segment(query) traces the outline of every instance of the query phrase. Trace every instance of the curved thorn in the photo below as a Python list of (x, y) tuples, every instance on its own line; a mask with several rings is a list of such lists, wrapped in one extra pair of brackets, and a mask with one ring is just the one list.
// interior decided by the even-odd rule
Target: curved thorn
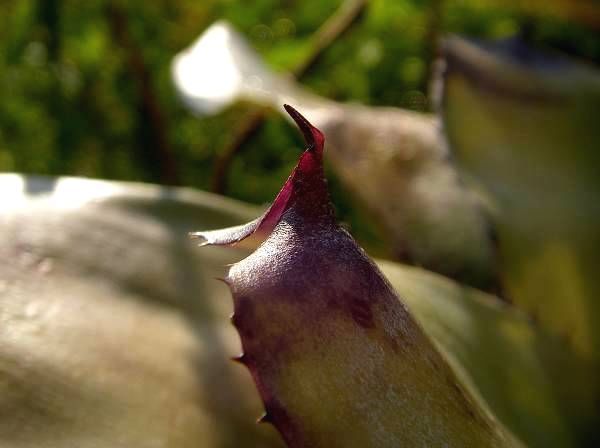
[(228, 278), (222, 277), (214, 277), (215, 280), (220, 281), (227, 285), (227, 286), (231, 286), (231, 282)]
[(307, 149), (311, 151), (315, 150), (320, 153), (323, 151), (324, 135), (315, 127), (302, 115), (294, 108), (288, 104), (284, 104), (284, 108), (286, 111), (295, 122), (303, 134), (308, 147)]
[(257, 424), (272, 423), (272, 419), (269, 413), (268, 412), (264, 412), (256, 421)]

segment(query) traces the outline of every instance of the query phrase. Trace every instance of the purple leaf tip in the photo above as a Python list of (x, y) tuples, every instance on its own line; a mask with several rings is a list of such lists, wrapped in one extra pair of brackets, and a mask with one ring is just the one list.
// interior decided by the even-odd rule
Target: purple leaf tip
[(304, 137), (310, 151), (315, 151), (320, 154), (322, 154), (324, 145), (324, 135), (315, 127), (302, 115), (294, 108), (288, 104), (284, 104), (284, 108), (295, 122), (303, 134)]

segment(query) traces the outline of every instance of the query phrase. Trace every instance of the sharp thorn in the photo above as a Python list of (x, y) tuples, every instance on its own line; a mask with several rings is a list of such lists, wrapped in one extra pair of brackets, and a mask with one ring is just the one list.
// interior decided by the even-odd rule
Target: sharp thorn
[(286, 111), (295, 122), (302, 133), (308, 146), (307, 150), (315, 150), (319, 153), (322, 153), (324, 141), (324, 135), (316, 128), (301, 114), (294, 108), (288, 104), (284, 104), (284, 108)]
[(214, 279), (220, 281), (224, 283), (228, 286), (231, 286), (231, 282), (228, 278), (220, 277), (214, 277)]
[(245, 365), (247, 364), (247, 357), (245, 353), (239, 354), (241, 355), (231, 357), (231, 360), (235, 362), (240, 364)]
[(271, 415), (266, 412), (264, 412), (256, 421), (256, 423), (260, 424), (267, 423), (273, 423)]

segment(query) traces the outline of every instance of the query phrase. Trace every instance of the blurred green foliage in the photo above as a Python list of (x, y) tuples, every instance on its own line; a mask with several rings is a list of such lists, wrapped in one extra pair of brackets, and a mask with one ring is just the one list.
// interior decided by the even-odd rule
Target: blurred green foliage
[[(252, 108), (247, 104), (239, 104), (214, 117), (200, 120), (187, 112), (176, 97), (170, 79), (170, 59), (219, 17), (233, 22), (275, 69), (290, 70), (310, 52), (312, 33), (341, 5), (339, 0), (306, 1), (242, 0), (159, 0), (155, 1), (67, 0), (4, 0), (0, 9), (0, 98), (0, 170), (26, 173), (71, 175), (180, 184), (208, 190), (216, 155), (231, 141), (237, 127)], [(441, 33), (450, 32), (489, 38), (504, 37), (520, 32), (536, 43), (557, 48), (591, 61), (600, 61), (600, 42), (591, 26), (574, 23), (559, 17), (483, 1), (371, 0), (361, 21), (328, 49), (302, 81), (315, 91), (332, 99), (425, 110), (433, 38)], [(266, 125), (233, 164), (227, 194), (258, 204), (271, 200), (296, 159), (301, 143), (296, 131), (274, 113), (269, 115)], [(367, 228), (351, 211), (349, 200), (333, 178), (333, 194), (342, 218), (368, 239)], [(172, 162), (172, 173), (165, 172), (167, 158)]]

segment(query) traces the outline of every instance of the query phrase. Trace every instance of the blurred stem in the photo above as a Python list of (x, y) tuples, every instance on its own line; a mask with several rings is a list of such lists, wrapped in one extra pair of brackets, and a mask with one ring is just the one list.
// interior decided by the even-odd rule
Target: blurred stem
[(59, 59), (60, 51), (60, 8), (61, 10), (60, 0), (38, 0), (38, 8), (39, 20), (44, 26), (46, 33), (45, 38), (45, 42), (48, 53), (48, 58), (51, 62), (55, 62)]
[(441, 57), (439, 45), (442, 31), (443, 13), (443, 0), (430, 0), (428, 7), (427, 29), (425, 37), (425, 51), (426, 75), (421, 86), (421, 90), (427, 93), (427, 109), (431, 110), (434, 103), (435, 88), (433, 84), (437, 75), (436, 62)]
[(240, 153), (243, 148), (262, 128), (268, 114), (269, 108), (265, 106), (255, 105), (250, 105), (250, 110), (234, 131), (233, 137), (221, 152), (217, 154), (211, 184), (211, 190), (216, 193), (220, 194), (224, 194), (227, 187), (230, 168), (236, 156)]
[(50, 116), (62, 118), (56, 121), (55, 147), (56, 153), (50, 162), (48, 168), (49, 174), (63, 174), (67, 173), (76, 174), (71, 171), (71, 165), (74, 149), (69, 143), (68, 134), (69, 134), (68, 123), (63, 118), (68, 116), (67, 108), (57, 73), (60, 68), (61, 38), (60, 28), (62, 0), (39, 0), (37, 4), (37, 20), (43, 30), (43, 42), (47, 51), (47, 68), (52, 70), (53, 76), (46, 106)]
[(519, 26), (518, 37), (524, 42), (531, 45), (534, 45), (535, 39), (537, 32), (537, 25), (535, 20), (533, 17), (525, 15), (519, 22)]
[[(359, 20), (366, 8), (368, 0), (344, 0), (341, 5), (321, 26), (311, 37), (311, 46), (307, 56), (290, 71), (293, 79), (299, 80), (309, 72), (317, 63), (320, 58), (330, 46), (344, 35)], [(268, 115), (269, 107), (255, 105), (252, 110), (240, 124), (234, 132), (234, 136), (230, 142), (217, 156), (214, 169), (211, 190), (222, 195), (225, 191), (228, 183), (228, 176), (233, 160), (262, 128)]]
[(138, 118), (138, 129), (141, 135), (140, 158), (148, 171), (153, 174), (153, 179), (163, 184), (174, 185), (180, 184), (180, 178), (173, 152), (168, 142), (167, 124), (160, 107), (153, 88), (149, 71), (146, 65), (141, 51), (131, 37), (127, 15), (118, 2), (114, 0), (107, 3), (107, 18), (116, 42), (121, 46), (126, 55), (129, 72), (139, 91)]
[(315, 66), (319, 59), (331, 45), (345, 34), (361, 17), (367, 6), (367, 0), (345, 0), (332, 16), (330, 16), (314, 34), (311, 39), (311, 49), (306, 58), (297, 65), (292, 71), (293, 76), (299, 80), (304, 76)]

